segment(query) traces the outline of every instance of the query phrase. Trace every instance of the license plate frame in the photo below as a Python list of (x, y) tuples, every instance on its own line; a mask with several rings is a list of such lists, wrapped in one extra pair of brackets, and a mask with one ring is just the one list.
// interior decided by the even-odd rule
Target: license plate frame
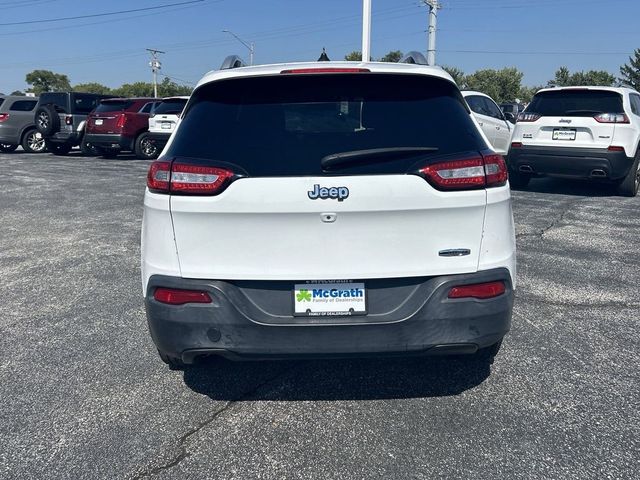
[(162, 122), (161, 123), (161, 129), (170, 130), (172, 127), (172, 123), (170, 122), (164, 121)]
[(552, 136), (552, 140), (563, 141), (575, 141), (576, 137), (577, 130), (574, 128), (557, 128), (553, 129)]
[(319, 282), (294, 283), (292, 291), (293, 316), (300, 317), (324, 317), (347, 316), (357, 316), (366, 315), (368, 311), (368, 297), (365, 282), (343, 281), (319, 281)]

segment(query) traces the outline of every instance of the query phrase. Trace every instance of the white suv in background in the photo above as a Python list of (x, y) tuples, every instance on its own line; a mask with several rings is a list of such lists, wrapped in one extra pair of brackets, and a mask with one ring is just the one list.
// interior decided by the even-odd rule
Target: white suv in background
[(640, 94), (631, 88), (589, 87), (545, 88), (536, 93), (527, 109), (520, 115), (516, 125), (508, 158), (511, 182), (515, 186), (526, 186), (532, 177), (546, 175), (578, 178), (609, 182), (617, 185), (618, 193), (625, 196), (636, 196), (640, 183)]
[(157, 157), (162, 151), (176, 127), (178, 123), (181, 113), (189, 98), (188, 96), (178, 96), (176, 97), (168, 97), (157, 103), (153, 106), (149, 120), (149, 127), (147, 135), (151, 144), (155, 149), (155, 157)]
[(452, 78), (440, 68), (406, 64), (341, 62), (324, 62), (240, 67), (211, 72), (199, 82), (165, 151), (149, 168), (142, 231), (142, 279), (149, 329), (162, 359), (175, 368), (207, 354), (242, 359), (285, 357), (403, 354), (476, 354), (483, 363), (492, 358), (510, 327), (515, 281), (515, 236), (505, 162), (487, 144)]
[(502, 155), (506, 155), (509, 149), (515, 121), (515, 117), (512, 118), (513, 122), (509, 122), (507, 118), (502, 110), (491, 97), (483, 93), (475, 91), (462, 91), (463, 96), (467, 102), (477, 121), (482, 130), (496, 152)]

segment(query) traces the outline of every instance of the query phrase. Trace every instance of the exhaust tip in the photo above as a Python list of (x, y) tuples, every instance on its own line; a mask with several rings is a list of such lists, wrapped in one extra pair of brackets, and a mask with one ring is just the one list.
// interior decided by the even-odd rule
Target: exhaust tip
[(605, 178), (608, 176), (606, 172), (604, 170), (600, 169), (594, 169), (593, 171), (592, 169), (590, 176), (596, 178)]
[(519, 171), (525, 173), (533, 173), (533, 171), (534, 171), (532, 167), (528, 165), (522, 165), (519, 167)]

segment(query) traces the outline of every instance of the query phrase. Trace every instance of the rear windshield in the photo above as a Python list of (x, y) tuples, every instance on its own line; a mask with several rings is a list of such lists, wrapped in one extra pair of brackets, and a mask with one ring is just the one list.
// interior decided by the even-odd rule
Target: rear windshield
[(0, 98), (0, 106), (3, 104), (4, 100), (3, 98)]
[(103, 113), (123, 111), (129, 108), (133, 103), (132, 101), (121, 100), (123, 101), (109, 101), (100, 103), (95, 110), (95, 113)]
[(156, 106), (154, 110), (154, 114), (173, 114), (177, 115), (181, 113), (183, 109), (187, 102), (187, 99), (177, 99), (171, 100), (163, 101)]
[(74, 93), (72, 97), (73, 101), (72, 110), (74, 110), (70, 113), (79, 114), (87, 114), (94, 110), (102, 99), (106, 97), (102, 96), (98, 96), (90, 94)]
[[(282, 75), (217, 81), (196, 90), (176, 136), (164, 157), (187, 157), (208, 162), (223, 162), (251, 176), (305, 176), (324, 175), (320, 163), (324, 156), (343, 152), (396, 147), (435, 147), (438, 151), (418, 156), (430, 158), (459, 152), (478, 151), (486, 147), (475, 126), (456, 86), (442, 79), (420, 75), (359, 73), (355, 74), (302, 75)], [(332, 174), (369, 174), (406, 173), (419, 159), (415, 155), (390, 161), (366, 162), (332, 171)]]
[(557, 91), (551, 91), (541, 92), (535, 95), (526, 111), (544, 116), (592, 116), (599, 113), (619, 113), (623, 112), (622, 98), (620, 94), (611, 91), (595, 90), (561, 90)]

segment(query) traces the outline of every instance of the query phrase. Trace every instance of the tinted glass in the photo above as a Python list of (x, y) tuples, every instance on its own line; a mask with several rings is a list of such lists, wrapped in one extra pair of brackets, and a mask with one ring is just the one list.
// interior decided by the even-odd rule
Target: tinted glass
[(483, 97), (475, 95), (473, 96), (469, 96), (465, 97), (466, 100), (470, 107), (472, 111), (479, 114), (488, 115), (485, 105)]
[(3, 103), (4, 101), (4, 98), (0, 98), (0, 107)]
[(640, 116), (640, 95), (632, 94), (630, 96), (632, 112), (636, 115)]
[(490, 99), (485, 97), (483, 97), (484, 103), (485, 101), (486, 108), (489, 113), (489, 117), (490, 116), (497, 119), (501, 119), (503, 118), (502, 113), (498, 106)]
[(154, 102), (150, 102), (146, 104), (145, 104), (143, 108), (141, 109), (139, 113), (150, 113), (154, 105)]
[(545, 116), (592, 116), (599, 113), (623, 113), (622, 96), (616, 92), (597, 90), (559, 90), (537, 93), (525, 111)]
[(227, 163), (239, 171), (252, 176), (324, 175), (319, 161), (325, 156), (342, 152), (391, 147), (437, 147), (438, 152), (390, 161), (362, 163), (333, 171), (339, 174), (405, 173), (419, 161), (459, 152), (474, 151), (486, 148), (465, 106), (457, 87), (444, 80), (420, 75), (408, 75), (362, 73), (333, 75), (283, 75), (218, 81), (204, 86), (196, 91), (175, 138), (165, 156), (170, 157), (187, 157), (209, 163)]
[(82, 94), (77, 94), (77, 93), (73, 95), (73, 113), (83, 114), (87, 114), (96, 108), (101, 100), (106, 97), (99, 97), (94, 95)]
[(11, 105), (10, 110), (13, 111), (32, 111), (35, 107), (38, 101), (34, 100), (26, 100), (24, 101), (16, 101)]
[(133, 102), (131, 101), (124, 100), (122, 101), (114, 101), (102, 102), (95, 108), (95, 113), (120, 112), (125, 110), (131, 106)]
[(39, 101), (41, 105), (51, 104), (55, 106), (57, 111), (60, 113), (68, 113), (68, 101), (69, 97), (68, 94), (62, 93), (43, 93), (40, 97)]
[(175, 99), (177, 100), (164, 101), (158, 104), (153, 112), (157, 115), (160, 114), (173, 114), (177, 115), (181, 113), (183, 109), (187, 102), (187, 99)]

